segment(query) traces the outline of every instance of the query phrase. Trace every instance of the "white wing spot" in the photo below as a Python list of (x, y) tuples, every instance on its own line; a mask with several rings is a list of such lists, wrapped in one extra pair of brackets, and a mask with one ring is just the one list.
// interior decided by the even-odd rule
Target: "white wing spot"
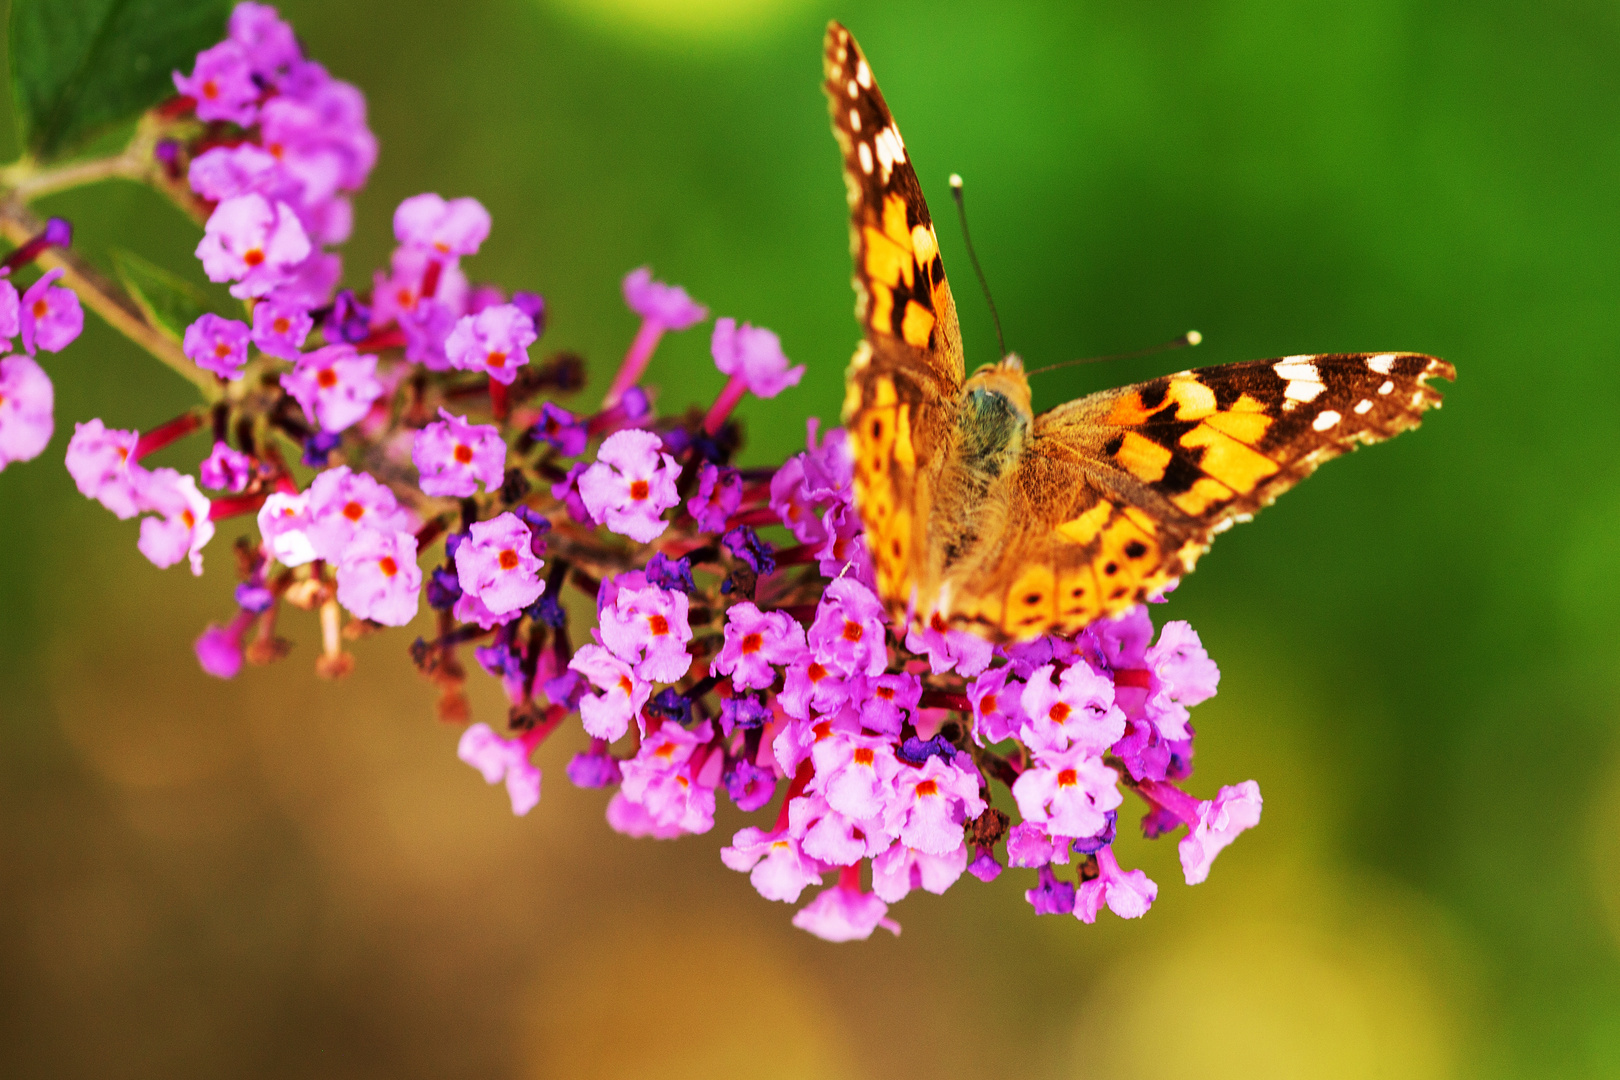
[(862, 142), (858, 146), (858, 156), (862, 171), (869, 176), (873, 171), (873, 161), (871, 149), (867, 143)]
[(1393, 389), (1395, 384), (1391, 380), (1387, 380), (1379, 387), (1377, 392), (1381, 395), (1388, 395)]
[(1373, 403), (1367, 399), (1363, 399), (1354, 406), (1354, 412), (1358, 415), (1363, 415), (1372, 409)]
[(1312, 401), (1325, 390), (1325, 385), (1321, 382), (1301, 380), (1297, 379), (1289, 382), (1285, 388), (1285, 398), (1295, 401), (1308, 402)]
[(1317, 415), (1312, 424), (1313, 431), (1321, 432), (1326, 431), (1338, 424), (1342, 417), (1340, 413), (1332, 410), (1324, 410)]
[(1386, 375), (1390, 374), (1393, 364), (1397, 358), (1395, 354), (1380, 354), (1367, 358), (1366, 363), (1368, 369), (1376, 373)]
[(882, 180), (887, 183), (895, 165), (905, 162), (905, 151), (897, 129), (892, 124), (878, 133), (874, 141), (877, 160), (882, 169)]
[(857, 132), (861, 131), (861, 120), (859, 110), (852, 108), (849, 112), (849, 125), (852, 131)]
[(850, 98), (854, 99), (859, 96), (859, 88), (855, 80), (850, 80), (847, 84), (847, 92)]
[(856, 80), (862, 88), (870, 88), (872, 83), (871, 73), (868, 64), (863, 58), (857, 65), (856, 76)]
[(1320, 376), (1315, 364), (1306, 359), (1291, 357), (1277, 362), (1273, 366), (1274, 372), (1281, 378), (1292, 381), (1321, 382)]

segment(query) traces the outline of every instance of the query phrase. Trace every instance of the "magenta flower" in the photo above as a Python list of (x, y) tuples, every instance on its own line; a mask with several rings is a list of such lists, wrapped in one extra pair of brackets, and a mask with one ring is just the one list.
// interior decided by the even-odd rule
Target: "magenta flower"
[(50, 379), (32, 358), (20, 355), (0, 358), (0, 471), (13, 462), (26, 461), (38, 456), (49, 442), (54, 430), (54, 391)]
[(746, 323), (739, 325), (732, 318), (720, 318), (716, 322), (711, 341), (711, 350), (717, 369), (736, 380), (740, 380), (747, 391), (760, 398), (772, 398), (788, 387), (797, 385), (806, 369), (804, 365), (789, 367), (788, 358), (783, 354), (778, 336), (768, 329), (754, 327)]
[(307, 419), (329, 432), (341, 432), (363, 418), (376, 400), (384, 394), (385, 388), (376, 375), (377, 356), (358, 354), (352, 344), (337, 343), (300, 355), (293, 371), (280, 376), (281, 386), (299, 402)]
[(469, 537), (460, 544), (455, 556), (458, 579), (464, 595), (476, 596), (492, 612), (503, 614), (524, 608), (535, 602), (545, 590), (545, 583), (538, 575), (543, 562), (531, 550), (532, 535), (528, 526), (512, 512), (506, 512), (489, 521), (475, 522), (469, 526)]
[(285, 86), (283, 92), (267, 101), (261, 109), (260, 137), (265, 148), (275, 155), (300, 189), (295, 203), (322, 243), (336, 243), (346, 240), (353, 211), (339, 193), (362, 188), (377, 158), (377, 141), (367, 125), (365, 98), (353, 85), (330, 78), (319, 64), (299, 64), (300, 86)]
[(310, 242), (300, 221), (290, 206), (279, 200), (273, 204), (255, 193), (224, 200), (217, 206), (205, 226), (205, 235), (195, 252), (211, 282), (232, 281), (231, 294), (238, 298), (263, 296), (289, 280), (311, 252)]
[(194, 651), (201, 669), (206, 673), (221, 679), (232, 679), (239, 673), (244, 660), (241, 645), (241, 637), (254, 617), (254, 612), (241, 611), (228, 626), (223, 627), (210, 623), (194, 644)]
[(417, 564), (417, 541), (409, 531), (362, 530), (343, 550), (337, 569), (337, 598), (340, 604), (356, 616), (389, 626), (404, 626), (418, 614), (422, 574)]
[(0, 277), (0, 339), (3, 339), (3, 348), (9, 349), (11, 339), (17, 337), (20, 331), (20, 298), (15, 286), (8, 280)]
[(193, 158), (188, 170), (188, 184), (195, 193), (207, 201), (216, 202), (256, 192), (271, 199), (281, 198), (289, 194), (291, 187), (278, 159), (255, 143), (244, 143), (234, 146), (212, 148)]
[(199, 478), (204, 486), (216, 490), (239, 492), (245, 489), (251, 478), (254, 470), (253, 459), (248, 455), (235, 450), (222, 441), (216, 441), (210, 454), (199, 466)]
[(514, 815), (523, 817), (539, 803), (541, 792), (541, 771), (529, 761), (533, 746), (523, 738), (505, 739), (494, 732), (487, 724), (478, 723), (467, 727), (458, 743), (457, 756), (480, 772), (489, 785), (505, 780)]
[(913, 889), (920, 888), (937, 895), (943, 895), (961, 876), (968, 866), (967, 847), (964, 843), (948, 854), (936, 855), (918, 851), (897, 843), (872, 860), (872, 882), (874, 893), (887, 903), (895, 903), (902, 899)]
[(882, 675), (869, 679), (866, 684), (866, 693), (861, 702), (861, 717), (863, 726), (871, 731), (882, 733), (892, 739), (899, 737), (904, 723), (919, 703), (922, 689), (920, 676), (904, 673)]
[(708, 461), (700, 465), (698, 489), (688, 500), (687, 507), (701, 531), (722, 534), (726, 529), (727, 519), (737, 511), (742, 497), (742, 483), (740, 474), (736, 469), (716, 466)]
[(621, 764), (623, 779), (621, 790), (626, 799), (643, 807), (655, 824), (678, 827), (682, 833), (701, 834), (713, 827), (715, 792), (723, 762), (723, 753), (705, 751), (713, 739), (712, 725), (706, 719), (689, 731), (677, 724), (666, 722), (645, 737), (635, 757)]
[(1075, 917), (1088, 924), (1092, 924), (1104, 903), (1119, 917), (1130, 919), (1139, 918), (1147, 912), (1157, 895), (1157, 885), (1141, 870), (1123, 871), (1110, 846), (1104, 846), (1095, 855), (1100, 873), (1098, 877), (1080, 884), (1073, 908)]
[(518, 369), (530, 362), (526, 347), (538, 339), (533, 320), (515, 305), (501, 304), (459, 319), (444, 343), (445, 353), (452, 367), (463, 370), (487, 372), (491, 379), (509, 385), (516, 379)]
[(930, 756), (921, 768), (906, 768), (897, 775), (895, 782), (896, 798), (888, 809), (885, 819), (890, 828), (897, 829), (899, 840), (908, 846), (934, 855), (947, 855), (962, 844), (964, 823), (984, 812), (986, 804), (979, 794), (980, 779), (967, 756), (959, 752), (948, 765), (940, 756)]
[(651, 542), (665, 531), (668, 524), (659, 518), (663, 511), (679, 503), (676, 485), (681, 469), (670, 454), (661, 452), (662, 442), (655, 433), (639, 429), (630, 429), (610, 435), (599, 448), (597, 461), (585, 470), (578, 480), (580, 496), (591, 517), (602, 523), (611, 531), (643, 543)]
[(863, 679), (859, 676), (845, 677), (842, 672), (831, 668), (808, 655), (803, 655), (788, 666), (784, 687), (777, 699), (786, 713), (801, 720), (808, 720), (812, 713), (833, 713), (856, 696), (863, 687)]
[(684, 834), (678, 824), (662, 824), (654, 820), (645, 807), (626, 798), (620, 790), (614, 794), (609, 802), (605, 817), (610, 828), (623, 835), (636, 838), (674, 839)]
[(139, 438), (139, 431), (107, 430), (99, 418), (77, 424), (66, 453), (66, 466), (81, 494), (99, 502), (121, 519), (133, 518), (142, 508), (138, 487), (147, 472), (134, 462), (134, 454)]
[(257, 524), (266, 549), (271, 557), (285, 566), (292, 567), (303, 565), (318, 557), (310, 536), (309, 495), (308, 491), (299, 493), (276, 492), (268, 496), (257, 515)]
[(1071, 841), (1067, 838), (1053, 840), (1038, 823), (1020, 822), (1009, 830), (1007, 841), (1008, 866), (1022, 868), (1038, 868), (1053, 864), (1068, 864)]
[(583, 525), (595, 526), (597, 523), (586, 506), (579, 490), (579, 482), (583, 475), (591, 466), (583, 462), (577, 462), (570, 466), (563, 480), (552, 485), (550, 489), (552, 496), (564, 504), (573, 520)]
[(1223, 786), (1214, 800), (1199, 801), (1169, 783), (1146, 780), (1138, 787), (1139, 792), (1166, 813), (1189, 827), (1189, 834), (1181, 840), (1178, 849), (1186, 880), (1190, 886), (1206, 880), (1214, 858), (1241, 833), (1259, 823), (1263, 802), (1257, 782), (1250, 780), (1234, 786)]
[(423, 298), (423, 287), (430, 275), (434, 277), (431, 298), (444, 306), (447, 323), (439, 338), (440, 345), (459, 315), (464, 314), (470, 290), (465, 274), (454, 260), (447, 263), (432, 251), (414, 247), (397, 247), (391, 255), (390, 274), (385, 277), (380, 270), (374, 273), (372, 325), (379, 328), (397, 320), (404, 328), (407, 316), (414, 312)]
[(846, 675), (865, 674), (871, 676), (882, 674), (888, 663), (885, 633), (886, 613), (882, 604), (872, 592), (857, 582), (844, 578), (832, 582), (824, 593), (808, 635), (808, 643), (818, 661)]
[(874, 893), (862, 893), (855, 882), (846, 884), (841, 875), (839, 883), (821, 892), (807, 905), (793, 916), (793, 925), (829, 942), (842, 942), (867, 939), (880, 926), (898, 936), (901, 928), (895, 921), (887, 918), (888, 905)]
[(204, 313), (185, 330), (182, 348), (186, 356), (199, 366), (226, 379), (240, 378), (248, 358), (249, 330), (246, 324), (210, 313)]
[(908, 629), (905, 646), (910, 650), (928, 657), (932, 674), (939, 674), (953, 670), (967, 678), (974, 678), (986, 670), (993, 656), (993, 647), (989, 641), (973, 633), (949, 629), (936, 617), (929, 626), (920, 631), (915, 628)]
[(1013, 783), (1012, 792), (1024, 820), (1041, 825), (1050, 836), (1074, 838), (1091, 837), (1108, 827), (1107, 811), (1117, 808), (1124, 800), (1117, 787), (1119, 775), (1095, 755), (1087, 753), (1085, 747), (1077, 744), (1063, 751), (1036, 753), (1035, 760)]
[(654, 280), (648, 267), (641, 267), (631, 272), (623, 281), (623, 293), (627, 305), (643, 319), (655, 322), (665, 330), (681, 331), (708, 317), (708, 310), (691, 299), (683, 288)]
[(650, 693), (650, 686), (636, 675), (632, 667), (602, 646), (589, 644), (578, 649), (569, 663), (569, 668), (584, 675), (602, 694), (583, 696), (578, 706), (585, 731), (593, 737), (612, 742), (625, 735), (631, 718), (637, 718)]
[(451, 614), (456, 621), (464, 623), (476, 623), (485, 630), (511, 622), (521, 616), (523, 612), (522, 608), (503, 613), (492, 612), (475, 594), (465, 593), (456, 598)]
[(441, 420), (430, 423), (416, 434), (413, 442), (412, 459), (420, 473), (419, 485), (426, 494), (437, 496), (467, 497), (473, 495), (481, 481), (487, 493), (501, 488), (505, 476), (506, 447), (494, 425), (470, 425), (465, 419), (440, 408)]
[(531, 431), (535, 440), (552, 446), (566, 457), (576, 456), (583, 452), (588, 440), (587, 426), (584, 420), (576, 417), (568, 411), (548, 401), (543, 404), (540, 418)]
[(65, 269), (58, 267), (48, 271), (22, 295), (19, 310), (19, 327), (24, 349), (31, 354), (37, 348), (57, 353), (78, 338), (83, 329), (84, 317), (78, 297), (71, 289), (53, 286), (54, 282), (64, 275)]
[(723, 646), (711, 665), (713, 672), (730, 676), (733, 689), (738, 692), (750, 689), (767, 689), (775, 683), (776, 673), (772, 665), (787, 665), (803, 656), (806, 648), (803, 627), (783, 612), (762, 612), (751, 602), (744, 601), (728, 609)]
[(234, 7), (228, 23), (229, 38), (240, 46), (253, 72), (266, 78), (271, 78), (302, 60), (302, 52), (291, 27), (280, 19), (275, 8), (245, 0)]
[(252, 340), (263, 353), (287, 360), (297, 360), (302, 346), (314, 325), (313, 319), (304, 307), (273, 298), (267, 298), (254, 305), (253, 315)]
[(489, 214), (476, 199), (465, 197), (447, 201), (437, 194), (427, 193), (405, 199), (396, 210), (394, 217), (394, 232), (399, 244), (432, 251), (441, 256), (458, 256), (475, 254), (490, 232), (492, 222)]
[(137, 489), (141, 510), (154, 512), (161, 516), (143, 518), (137, 548), (157, 567), (166, 568), (189, 556), (193, 575), (202, 574), (201, 550), (214, 535), (215, 529), (209, 515), (211, 502), (198, 491), (194, 478), (169, 468), (159, 468), (143, 476)]
[(887, 829), (880, 818), (853, 818), (835, 809), (818, 793), (808, 793), (789, 802), (789, 833), (800, 840), (804, 853), (832, 866), (853, 866), (863, 859), (879, 855), (894, 842), (894, 833)]
[(690, 668), (692, 658), (685, 650), (693, 635), (688, 620), (688, 597), (682, 592), (665, 590), (653, 585), (619, 588), (611, 603), (603, 607), (599, 614), (601, 640), (617, 657), (633, 665), (638, 677), (649, 682), (671, 683), (683, 677)]
[(445, 348), (446, 342), (456, 323), (456, 314), (447, 302), (436, 298), (419, 298), (411, 310), (399, 312), (398, 323), (406, 339), (406, 359), (414, 363), (422, 363), (429, 371), (447, 371), (451, 366)]
[(804, 854), (797, 841), (785, 833), (766, 833), (756, 827), (747, 827), (736, 833), (730, 846), (720, 849), (721, 860), (729, 869), (750, 873), (750, 882), (764, 899), (796, 903), (804, 888), (821, 882), (825, 870), (819, 861)]
[(1154, 674), (1157, 685), (1146, 706), (1161, 737), (1172, 741), (1190, 738), (1188, 709), (1215, 695), (1221, 673), (1203, 647), (1197, 634), (1186, 621), (1170, 621), (1161, 628), (1158, 642), (1146, 650), (1145, 661)]
[(1081, 661), (1064, 670), (1057, 683), (1052, 680), (1053, 665), (1046, 664), (1033, 671), (1021, 694), (1020, 702), (1027, 719), (1021, 728), (1021, 738), (1037, 750), (1061, 751), (1073, 745), (1083, 747), (1086, 753), (1099, 756), (1125, 732), (1124, 715), (1114, 704), (1114, 687), (1112, 681)]
[(1038, 882), (1036, 887), (1025, 892), (1026, 899), (1033, 907), (1037, 915), (1068, 914), (1073, 912), (1075, 904), (1075, 887), (1073, 883), (1057, 879), (1050, 866), (1040, 866), (1038, 873)]
[[(336, 564), (346, 549), (361, 533), (376, 532), (413, 531), (415, 526), (411, 515), (399, 506), (393, 492), (365, 472), (352, 472), (346, 465), (324, 470), (316, 476), (307, 493), (307, 538), (315, 556)], [(265, 517), (261, 511), (261, 529)]]
[(815, 769), (815, 776), (807, 790), (820, 794), (835, 811), (855, 819), (873, 819), (882, 817), (896, 799), (895, 776), (904, 768), (894, 755), (891, 739), (835, 730), (828, 737), (816, 740), (811, 749), (811, 756)]
[(257, 103), (261, 92), (253, 78), (253, 73), (246, 51), (236, 41), (226, 40), (198, 54), (192, 74), (186, 77), (177, 71), (172, 74), (173, 84), (178, 92), (196, 100), (196, 116), (203, 121), (225, 121), (247, 128), (257, 121)]
[(967, 694), (973, 706), (974, 726), (973, 732), (975, 740), (981, 745), (993, 744), (1015, 736), (1025, 719), (1020, 699), (1024, 684), (1010, 677), (1011, 667), (1003, 666), (986, 671), (967, 686)]

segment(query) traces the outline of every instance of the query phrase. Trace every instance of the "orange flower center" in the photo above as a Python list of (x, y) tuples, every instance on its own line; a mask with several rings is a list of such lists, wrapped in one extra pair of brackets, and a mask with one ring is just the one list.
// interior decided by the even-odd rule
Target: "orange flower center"
[(502, 570), (509, 571), (515, 569), (519, 564), (519, 558), (516, 552), (512, 549), (503, 549), (498, 556), (498, 564)]
[(48, 314), (49, 308), (48, 304), (43, 298), (35, 301), (32, 307), (32, 313), (36, 319), (42, 319)]
[(855, 763), (864, 766), (870, 766), (874, 760), (874, 752), (871, 748), (865, 747), (860, 747), (855, 750), (853, 757)]
[(654, 614), (648, 617), (649, 628), (652, 634), (656, 636), (663, 636), (669, 634), (669, 624), (666, 617), (661, 614)]
[(365, 515), (365, 509), (363, 505), (356, 501), (351, 500), (344, 505), (342, 512), (344, 517), (353, 522), (357, 522)]
[(202, 84), (201, 91), (203, 97), (211, 101), (217, 99), (219, 92), (218, 86), (216, 81), (212, 79), (208, 79)]
[(316, 381), (318, 386), (323, 389), (330, 389), (337, 385), (338, 379), (332, 368), (324, 368), (317, 374)]
[(642, 501), (646, 499), (651, 491), (647, 481), (638, 479), (632, 482), (630, 489), (631, 498), (636, 501)]
[(829, 737), (831, 733), (831, 725), (830, 721), (822, 721), (813, 726), (812, 731), (818, 741)]
[(196, 523), (196, 519), (193, 513), (190, 509), (185, 509), (181, 515), (181, 519), (188, 529), (193, 528)]
[(987, 694), (981, 699), (980, 706), (980, 710), (981, 714), (989, 714), (998, 711), (998, 697), (994, 694)]
[(675, 744), (671, 742), (667, 742), (659, 746), (654, 755), (667, 761), (675, 755), (677, 748)]
[(863, 633), (863, 628), (857, 623), (850, 620), (846, 620), (841, 636), (845, 640), (851, 642), (858, 642), (862, 639)]
[(507, 353), (500, 351), (490, 351), (486, 356), (487, 365), (492, 368), (503, 368), (507, 358)]
[(756, 653), (762, 648), (763, 642), (762, 634), (757, 633), (750, 633), (744, 637), (741, 643), (741, 651), (746, 654), (751, 654)]
[(1049, 717), (1055, 722), (1061, 724), (1069, 717), (1071, 710), (1069, 705), (1060, 701), (1052, 706), (1049, 712)]
[(1072, 787), (1077, 785), (1077, 771), (1071, 768), (1062, 770), (1058, 773), (1057, 782), (1060, 787)]
[(272, 322), (272, 329), (275, 334), (285, 334), (289, 332), (290, 328), (290, 321), (285, 317), (277, 317)]
[(895, 692), (892, 687), (884, 686), (879, 686), (874, 691), (877, 697), (890, 701), (894, 700)]
[(621, 675), (618, 680), (617, 686), (627, 697), (631, 695), (633, 691), (633, 687), (631, 682), (627, 676)]
[(930, 796), (938, 795), (938, 785), (936, 781), (932, 779), (928, 779), (919, 783), (916, 787), (915, 792), (919, 797)]
[(255, 267), (261, 264), (265, 261), (265, 254), (261, 249), (255, 248), (246, 252), (243, 256), (243, 261), (250, 267)]
[(398, 571), (398, 565), (395, 559), (389, 556), (384, 556), (378, 562), (379, 569), (387, 577), (394, 577)]
[(457, 444), (453, 453), (454, 459), (459, 463), (465, 465), (470, 463), (474, 457), (471, 448), (464, 444)]
[(827, 676), (828, 672), (819, 662), (812, 662), (807, 671), (807, 676), (813, 683), (817, 683)]
[(214, 351), (217, 358), (222, 359), (228, 356), (231, 351), (231, 347), (227, 343), (221, 342), (216, 344)]

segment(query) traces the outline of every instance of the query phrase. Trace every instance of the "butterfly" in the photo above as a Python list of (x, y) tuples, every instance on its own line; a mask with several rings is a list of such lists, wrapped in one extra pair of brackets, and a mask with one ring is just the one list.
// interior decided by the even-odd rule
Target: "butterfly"
[(1036, 415), (1021, 360), (1011, 354), (966, 376), (960, 329), (931, 218), (904, 142), (856, 39), (834, 21), (824, 42), (824, 87), (842, 156), (850, 213), (856, 313), (865, 335), (848, 367), (843, 415), (853, 453), (855, 494), (882, 598), (896, 623), (971, 631), (996, 642), (1025, 640), (1049, 633), (1072, 635), (1093, 621), (1157, 596), (1191, 570), (1217, 533), (1250, 517), (1331, 457), (1412, 428), (1441, 397), (1425, 380), (1456, 376), (1446, 361), (1415, 353), (1305, 355), (1200, 368), (1083, 397)]

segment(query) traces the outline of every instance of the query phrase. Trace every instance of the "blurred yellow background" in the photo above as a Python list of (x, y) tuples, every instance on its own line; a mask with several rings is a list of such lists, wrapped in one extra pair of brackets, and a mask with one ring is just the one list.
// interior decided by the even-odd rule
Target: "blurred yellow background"
[[(667, 843), (620, 838), (602, 823), (603, 793), (570, 788), (561, 767), (585, 738), (566, 729), (541, 750), (544, 799), (525, 820), (463, 763), (403, 650), (417, 628), (360, 641), (358, 671), (340, 684), (313, 677), (314, 619), (288, 618), (291, 659), (222, 683), (197, 671), (189, 643), (231, 611), (227, 528), (208, 551), (209, 575), (157, 571), (135, 551), (135, 529), (78, 496), (60, 461), (73, 420), (147, 429), (189, 405), (188, 388), (92, 319), (83, 340), (48, 365), (58, 390), (57, 438), (41, 460), (0, 473), (0, 1074), (35, 1077), (1594, 1077), (1620, 1074), (1620, 376), (1614, 331), (1620, 258), (1620, 11), (1613, 4), (1176, 2), (1153, 4), (536, 0), (284, 3), (312, 56), (366, 91), (382, 152), (344, 258), (356, 286), (388, 255), (392, 206), (423, 189), (482, 199), (496, 228), (469, 274), (547, 295), (551, 346), (582, 349), (602, 379), (635, 332), (617, 281), (642, 262), (724, 314), (772, 327), (809, 374), (797, 392), (743, 406), (753, 461), (777, 460), (800, 444), (806, 414), (834, 421), (854, 340), (842, 181), (818, 86), (821, 28), (836, 16), (862, 39), (932, 201), (963, 316), (970, 365), (994, 359), (994, 338), (951, 221), (945, 176), (964, 173), (978, 242), (1010, 339), (1032, 365), (1137, 348), (1197, 326), (1207, 342), (1197, 353), (1063, 370), (1036, 382), (1037, 406), (1180, 367), (1307, 351), (1421, 349), (1454, 361), (1461, 378), (1421, 431), (1337, 463), (1220, 543), (1156, 618), (1190, 618), (1224, 673), (1219, 697), (1198, 709), (1197, 795), (1252, 777), (1266, 794), (1265, 820), (1221, 857), (1206, 885), (1184, 886), (1172, 842), (1147, 843), (1122, 820), (1121, 858), (1161, 884), (1144, 920), (1035, 918), (1022, 897), (1027, 871), (898, 904), (904, 936), (834, 947), (803, 934), (715, 855), (745, 818), (723, 811), (713, 834)], [(50, 199), (94, 259), (121, 243), (194, 277), (197, 230), (146, 191), (114, 185)], [(671, 405), (710, 401), (721, 385), (702, 329), (665, 341), (648, 376)], [(475, 716), (498, 724), (505, 705), (492, 681), (474, 676)], [(193, 440), (161, 463), (191, 465), (205, 451)]]

